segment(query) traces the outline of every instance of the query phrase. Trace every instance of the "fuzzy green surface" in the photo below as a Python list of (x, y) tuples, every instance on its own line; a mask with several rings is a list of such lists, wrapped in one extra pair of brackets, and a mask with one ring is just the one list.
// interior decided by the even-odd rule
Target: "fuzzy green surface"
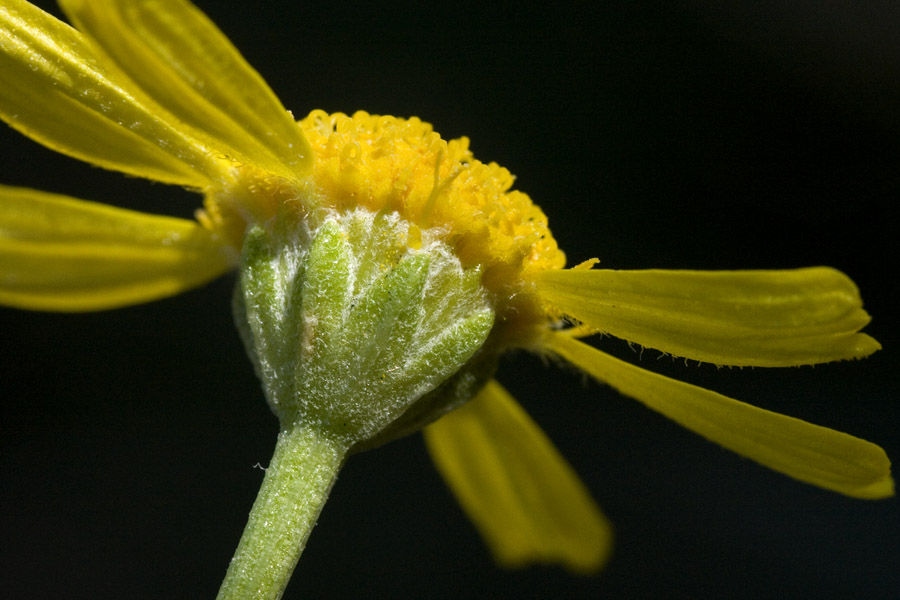
[(342, 445), (314, 430), (300, 426), (280, 431), (273, 456), (239, 544), (218, 594), (218, 600), (232, 600), (252, 598), (279, 598), (287, 585), (311, 531), (324, 505), (347, 451)]
[(478, 269), (463, 269), (444, 243), (426, 240), (418, 251), (407, 248), (407, 224), (397, 216), (358, 211), (326, 218), (313, 232), (283, 233), (255, 225), (247, 235), (236, 314), (254, 362), (266, 389), (270, 405), (283, 424), (304, 423), (351, 445), (374, 437), (459, 370), (481, 348), (493, 324), (494, 312), (481, 285)]
[(395, 215), (375, 214), (360, 210), (341, 215), (329, 215), (310, 226), (311, 220), (253, 225), (245, 239), (239, 285), (234, 298), (234, 318), (281, 428), (275, 453), (220, 591), (219, 600), (243, 598), (280, 598), (347, 454), (413, 431), (449, 409), (473, 397), (493, 371), (495, 361), (477, 355), (493, 327), (494, 313), (477, 269), (464, 270), (449, 248), (426, 233), (421, 248), (408, 249), (409, 225)]

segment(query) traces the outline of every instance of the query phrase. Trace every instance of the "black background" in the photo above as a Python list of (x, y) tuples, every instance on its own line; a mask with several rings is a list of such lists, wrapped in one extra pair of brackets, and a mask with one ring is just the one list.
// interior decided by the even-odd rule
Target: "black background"
[[(686, 2), (555, 3), (524, 8), (485, 3), (269, 3), (200, 2), (298, 117), (315, 108), (422, 116), (446, 137), (469, 135), (477, 158), (497, 161), (518, 175), (517, 186), (541, 204), (572, 264), (597, 255), (608, 268), (769, 268), (827, 264), (846, 271), (858, 283), (874, 320), (867, 330), (886, 348), (866, 361), (781, 370), (723, 369), (637, 354), (617, 340), (602, 340), (603, 348), (644, 366), (756, 404), (865, 437), (900, 459), (897, 363), (900, 352), (895, 206), (900, 188), (900, 5), (894, 2)], [(574, 577), (555, 567), (499, 571), (431, 466), (417, 435), (352, 459), (342, 473), (285, 598), (422, 597), (546, 598), (897, 597), (900, 593), (900, 514), (897, 500), (857, 501), (794, 482), (713, 446), (625, 398), (523, 353), (505, 360), (499, 376), (573, 463), (616, 527), (616, 552), (606, 571), (595, 578)], [(214, 595), (242, 528), (277, 432), (230, 320), (231, 276), (198, 291), (149, 305), (96, 314), (58, 315), (0, 309), (0, 594), (7, 598), (210, 598)], [(183, 191), (102, 171), (51, 153), (5, 128), (0, 131), (0, 180), (160, 213), (190, 216), (199, 199)]]

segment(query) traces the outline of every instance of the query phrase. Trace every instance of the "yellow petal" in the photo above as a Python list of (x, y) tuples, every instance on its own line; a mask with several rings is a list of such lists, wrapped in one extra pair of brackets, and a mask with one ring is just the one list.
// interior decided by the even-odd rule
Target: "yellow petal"
[(0, 91), (0, 117), (19, 131), (52, 149), (107, 168), (170, 183), (201, 187), (220, 170), (217, 162), (199, 142), (173, 127), (159, 112), (157, 107), (150, 106), (135, 97), (133, 85), (106, 60), (99, 56), (79, 32), (23, 0), (6, 0), (0, 8), (0, 71), (3, 75)]
[(885, 498), (894, 494), (894, 484), (890, 474), (890, 461), (882, 449), (874, 444), (846, 434), (752, 406), (704, 389), (652, 373), (619, 360), (566, 335), (552, 334), (547, 339), (547, 348), (602, 382), (710, 440), (772, 469), (804, 482), (857, 498)]
[(151, 97), (185, 122), (205, 133), (208, 138), (224, 141), (242, 160), (287, 176), (305, 169), (312, 159), (309, 146), (301, 130), (259, 74), (248, 64), (220, 30), (201, 12), (185, 0), (61, 0), (60, 5), (75, 25), (96, 40), (106, 53)]
[(105, 309), (140, 303), (177, 294), (213, 279), (231, 266), (226, 251), (219, 241), (193, 221), (151, 215), (27, 189), (0, 186), (0, 304), (26, 309), (64, 311), (81, 311)]
[(845, 274), (827, 267), (778, 271), (664, 271), (562, 270), (540, 272), (536, 281), (538, 293), (554, 308), (602, 332), (678, 356), (716, 364), (743, 366), (791, 366), (865, 357), (881, 347), (869, 336), (857, 332), (871, 320), (864, 310), (857, 288)]
[(612, 545), (612, 532), (609, 524), (574, 471), (540, 429), (505, 390), (495, 381), (491, 381), (475, 399), (424, 429), (426, 443), (434, 462), (462, 506), (479, 530), (499, 563), (508, 567), (519, 567), (534, 562), (562, 564), (576, 573), (592, 573), (600, 569), (608, 559)]

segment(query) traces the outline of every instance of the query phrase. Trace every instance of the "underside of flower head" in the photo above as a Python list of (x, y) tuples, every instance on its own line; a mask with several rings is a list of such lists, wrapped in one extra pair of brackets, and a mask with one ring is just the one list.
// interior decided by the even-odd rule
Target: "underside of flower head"
[[(377, 440), (382, 427), (393, 437), (419, 428), (445, 409), (472, 402), (424, 430), (436, 463), (502, 563), (559, 562), (581, 573), (599, 570), (610, 553), (610, 526), (567, 464), (498, 383), (489, 380), (499, 351), (518, 346), (562, 359), (716, 443), (799, 480), (855, 497), (878, 498), (893, 494), (890, 463), (881, 448), (848, 435), (763, 410), (619, 361), (577, 339), (581, 333), (605, 332), (674, 355), (722, 365), (791, 366), (865, 357), (880, 347), (861, 330), (870, 320), (854, 283), (843, 273), (824, 267), (788, 271), (718, 272), (567, 269), (541, 209), (524, 193), (512, 190), (513, 177), (504, 167), (475, 160), (465, 138), (446, 141), (421, 119), (314, 111), (298, 123), (216, 27), (186, 0), (61, 0), (76, 30), (22, 0), (0, 0), (0, 115), (11, 126), (52, 149), (105, 168), (193, 189), (205, 196), (197, 222), (146, 215), (31, 190), (0, 188), (0, 303), (27, 309), (73, 311), (113, 308), (174, 295), (239, 266), (246, 338), (262, 377), (277, 380), (268, 398), (282, 421), (311, 420), (347, 444)], [(416, 401), (469, 372), (472, 360), (484, 360), (463, 395), (415, 410)], [(310, 406), (310, 396), (351, 401), (372, 392), (369, 405)], [(444, 340), (461, 341), (449, 362), (433, 353)], [(325, 390), (304, 387), (323, 372), (329, 377)], [(378, 403), (391, 395), (405, 398), (399, 408)], [(351, 382), (348, 373), (363, 367), (367, 378)], [(425, 374), (418, 381), (406, 376), (411, 365)], [(450, 324), (431, 322), (446, 312)]]

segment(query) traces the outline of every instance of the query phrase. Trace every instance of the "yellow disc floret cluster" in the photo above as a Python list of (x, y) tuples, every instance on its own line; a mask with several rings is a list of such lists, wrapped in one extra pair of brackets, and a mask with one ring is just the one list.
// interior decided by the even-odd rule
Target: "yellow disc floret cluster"
[(239, 250), (249, 223), (288, 222), (297, 217), (313, 226), (324, 215), (364, 208), (373, 212), (398, 213), (409, 225), (406, 246), (418, 250), (424, 239), (439, 240), (450, 246), (463, 267), (479, 267), (483, 286), (493, 295), (497, 312), (497, 336), (505, 344), (528, 346), (538, 328), (547, 323), (548, 316), (531, 284), (531, 275), (543, 270), (563, 268), (566, 258), (549, 231), (545, 214), (526, 194), (511, 189), (515, 177), (495, 163), (485, 164), (473, 158), (466, 138), (445, 141), (430, 125), (415, 117), (407, 119), (357, 112), (352, 116), (315, 110), (299, 123), (312, 149), (312, 164), (299, 180), (289, 181), (252, 164), (239, 164), (226, 158), (221, 185), (207, 191), (204, 209), (197, 213), (198, 220)]
[[(483, 267), (485, 287), (498, 291), (514, 286), (532, 271), (564, 267), (565, 259), (548, 229), (546, 216), (525, 193), (511, 190), (514, 178), (507, 170), (494, 163), (485, 164), (473, 158), (466, 138), (445, 141), (430, 125), (417, 118), (404, 119), (358, 112), (351, 116), (314, 111), (299, 123), (312, 147), (314, 159), (311, 193), (319, 206), (342, 210), (364, 207), (374, 211), (396, 212), (418, 228), (442, 231), (441, 237), (454, 248), (463, 265)], [(414, 227), (409, 242), (414, 248), (417, 242)]]

